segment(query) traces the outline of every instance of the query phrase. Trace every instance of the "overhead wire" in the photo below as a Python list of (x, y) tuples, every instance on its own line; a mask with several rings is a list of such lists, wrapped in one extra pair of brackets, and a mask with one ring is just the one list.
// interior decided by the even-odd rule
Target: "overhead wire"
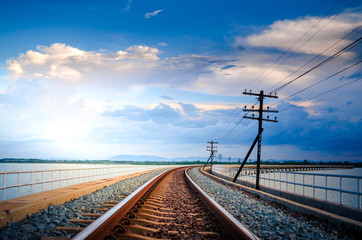
[[(353, 0), (350, 2), (345, 6), (336, 14), (328, 21), (313, 34), (307, 39), (299, 46), (295, 49), (292, 52), (291, 50), (308, 34), (323, 20), (344, 0), (341, 0), (333, 6), (330, 10), (311, 27), (299, 38), (298, 38), (296, 42), (279, 56), (267, 69), (263, 71), (261, 75), (260, 74), (256, 80), (256, 82), (260, 81), (259, 78), (288, 53), (290, 54), (282, 61), (276, 66), (262, 79), (260, 80), (264, 80), (267, 77), (282, 64), (294, 54), (295, 54), (297, 50), (298, 50), (308, 42), (324, 28), (332, 21), (343, 12), (346, 8), (352, 4), (355, 0)], [(250, 86), (246, 88), (248, 88), (251, 86), (249, 85)]]
[(359, 26), (355, 28), (350, 32), (333, 44), (326, 49), (318, 55), (313, 58), (303, 65), (296, 70), (292, 73), (290, 74), (282, 80), (281, 81), (277, 83), (269, 89), (268, 88), (267, 92), (272, 91), (276, 91), (272, 89), (274, 88), (279, 85), (279, 84), (283, 82), (288, 78), (292, 76), (297, 72), (301, 70), (301, 69), (305, 67), (319, 58), (320, 58), (325, 54), (331, 49), (341, 42), (342, 41), (346, 39), (360, 29), (361, 26)]
[[(335, 4), (332, 8), (328, 10), (326, 14), (321, 18), (310, 28), (286, 51), (281, 55), (265, 70), (259, 75), (255, 81), (257, 82), (259, 78), (261, 78), (264, 73), (266, 72), (274, 65), (285, 55), (290, 52), (290, 50), (294, 48), (294, 46), (300, 42), (308, 33), (324, 19), (342, 2), (345, 0), (341, 0)], [(237, 111), (236, 112), (236, 107), (231, 114), (232, 117), (233, 115), (231, 122), (230, 120), (230, 124), (216, 134), (217, 138), (218, 137), (224, 132), (228, 130), (225, 130), (230, 127), (237, 117), (239, 117), (241, 110)], [(308, 39), (300, 46), (296, 49), (298, 49), (311, 39), (331, 21), (348, 7), (354, 0), (353, 0), (348, 4), (337, 14), (331, 19), (321, 28)], [(287, 57), (282, 63), (286, 61), (291, 55), (295, 53), (295, 51)], [(232, 125), (232, 129), (236, 128)], [(280, 66), (281, 62), (280, 64), (276, 67)], [(252, 105), (255, 106), (256, 104)]]
[[(314, 99), (322, 96), (339, 89), (353, 83), (358, 81), (361, 80), (362, 80), (362, 78), (359, 78), (355, 79), (351, 81), (334, 88), (333, 88), (329, 90), (319, 94), (306, 100), (301, 101), (296, 104), (301, 104), (305, 102), (310, 101)], [(294, 107), (299, 106), (297, 105), (292, 105), (290, 106), (285, 108), (279, 111), (280, 112), (282, 112)]]
[[(243, 118), (242, 118), (236, 122), (234, 122), (233, 126), (226, 132), (223, 134), (219, 141), (221, 141), (225, 140), (225, 139), (228, 134), (233, 134), (231, 133), (235, 132), (235, 129), (238, 127), (236, 126), (240, 126), (242, 121), (245, 119)], [(241, 108), (239, 111), (239, 116), (242, 111)], [(234, 119), (235, 121), (235, 118)]]
[[(271, 71), (273, 71), (277, 68), (283, 63), (291, 56), (300, 48), (309, 41), (317, 34), (328, 24), (347, 8), (355, 0), (353, 0), (346, 6), (337, 14), (335, 15), (325, 24), (311, 36), (301, 45), (295, 49), (293, 53), (290, 53), (290, 50), (298, 43), (316, 26), (325, 18), (327, 17), (329, 13), (339, 5), (343, 0), (341, 0), (335, 5), (316, 23), (300, 38), (286, 51), (265, 70), (259, 75), (253, 84), (259, 80), (263, 75), (266, 72), (289, 52), (290, 54), (280, 63)], [(218, 132), (217, 136), (220, 142), (229, 139), (233, 137), (234, 133), (239, 131), (242, 125), (243, 118), (242, 118), (236, 122), (234, 121), (241, 115), (242, 109), (236, 107), (233, 111), (230, 118), (233, 118), (228, 125), (224, 127), (224, 129)], [(284, 84), (280, 87), (278, 87), (276, 91), (278, 91), (283, 88), (305, 75), (314, 70), (320, 67), (336, 58), (340, 55), (358, 45), (361, 38), (358, 39), (346, 47), (319, 63), (318, 64), (302, 74)], [(331, 46), (320, 54), (319, 57), (343, 40), (352, 34), (360, 28), (359, 26), (343, 38), (338, 41)], [(350, 66), (319, 82), (305, 89), (300, 91), (301, 92), (306, 90), (346, 70), (360, 63), (357, 63)], [(316, 60), (317, 56), (311, 60), (298, 69), (296, 72)], [(245, 132), (251, 129), (251, 126), (244, 131)], [(253, 106), (254, 106), (258, 103), (257, 99)], [(295, 72), (290, 75), (291, 77)], [(344, 85), (337, 88), (343, 87)], [(231, 124), (233, 126), (230, 128)], [(267, 76), (269, 76), (270, 72)], [(279, 82), (277, 85), (281, 83)], [(345, 84), (347, 85), (351, 83)], [(275, 87), (276, 85), (272, 86)]]
[(319, 84), (347, 70), (357, 65), (362, 63), (362, 60), (361, 60), (357, 62), (348, 66), (341, 70), (323, 79), (296, 92), (289, 96), (283, 99), (271, 105), (274, 106), (281, 103), (282, 102), (295, 96), (298, 94), (307, 90), (314, 87)]
[(345, 52), (355, 47), (359, 44), (362, 39), (362, 37), (359, 38), (347, 46), (337, 52), (331, 56), (319, 63), (303, 73), (291, 80), (279, 87), (273, 90), (273, 92), (276, 92), (284, 88), (290, 84), (294, 82), (307, 74), (320, 67), (331, 61), (339, 56)]

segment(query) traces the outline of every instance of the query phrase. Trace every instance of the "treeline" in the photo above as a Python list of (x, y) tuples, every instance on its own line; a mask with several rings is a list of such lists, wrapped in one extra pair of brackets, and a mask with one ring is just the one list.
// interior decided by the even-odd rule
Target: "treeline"
[[(0, 159), (0, 163), (45, 163), (68, 164), (120, 164), (143, 165), (201, 165), (205, 164), (205, 161), (152, 161), (126, 161), (96, 160), (49, 160), (29, 158), (30, 159), (18, 158), (4, 158)], [(340, 162), (342, 161), (332, 161), (324, 162), (320, 161), (318, 162), (303, 160), (305, 161), (276, 161), (261, 161), (261, 164), (268, 165), (353, 165), (356, 167), (362, 167), (362, 162), (352, 163), (347, 162), (349, 161)], [(241, 164), (241, 161), (214, 161), (213, 164)], [(245, 165), (255, 165), (257, 161), (249, 160)]]
[(0, 159), (0, 163), (45, 163), (66, 164), (121, 164), (142, 165), (176, 165), (197, 164), (203, 164), (203, 162), (199, 161), (125, 161), (97, 160), (51, 160), (37, 159), (29, 158), (31, 159), (15, 158), (2, 158), (4, 159)]

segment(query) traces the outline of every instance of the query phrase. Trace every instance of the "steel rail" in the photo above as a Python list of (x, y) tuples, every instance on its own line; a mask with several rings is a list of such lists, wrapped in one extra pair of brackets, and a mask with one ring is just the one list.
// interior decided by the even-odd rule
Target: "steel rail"
[(126, 215), (137, 203), (147, 192), (167, 175), (167, 174), (181, 168), (176, 168), (164, 171), (144, 184), (131, 194), (92, 223), (71, 239), (76, 240), (82, 240), (86, 239), (88, 240), (95, 239), (93, 240), (105, 239), (109, 234), (108, 229), (113, 229), (121, 219), (125, 217)]
[(215, 216), (219, 221), (229, 232), (234, 239), (256, 240), (260, 239), (252, 232), (242, 224), (219, 204), (213, 199), (196, 184), (190, 177), (187, 172), (192, 168), (185, 169), (186, 178), (190, 184), (192, 188), (196, 191), (205, 204), (207, 205), (209, 209)]
[[(105, 239), (113, 233), (111, 232), (117, 232), (116, 228), (122, 220), (122, 219), (127, 217), (127, 215), (139, 202), (143, 200), (145, 195), (149, 193), (166, 175), (181, 168), (186, 168), (184, 167), (180, 167), (169, 170), (163, 172), (147, 182), (140, 187), (134, 192), (104, 214), (72, 238), (74, 240), (94, 240)], [(196, 190), (203, 201), (215, 216), (230, 234), (234, 239), (259, 240), (257, 236), (249, 230), (211, 198), (200, 188), (199, 188), (188, 175), (187, 170), (191, 168), (187, 168), (185, 171), (186, 178), (194, 190)]]

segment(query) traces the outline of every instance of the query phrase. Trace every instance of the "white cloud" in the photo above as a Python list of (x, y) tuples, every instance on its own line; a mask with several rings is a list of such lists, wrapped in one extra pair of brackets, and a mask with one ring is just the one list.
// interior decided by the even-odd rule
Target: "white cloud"
[(126, 49), (128, 51), (127, 58), (132, 59), (136, 59), (144, 61), (154, 61), (159, 60), (159, 57), (156, 55), (160, 52), (159, 51), (157, 48), (153, 48), (146, 46), (133, 46)]
[[(247, 45), (254, 47), (272, 47), (287, 51), (294, 43), (295, 45), (292, 50), (300, 53), (313, 54), (320, 54), (330, 46), (339, 40), (348, 33), (358, 26), (362, 24), (362, 15), (352, 14), (344, 15), (343, 18), (336, 18), (332, 20), (332, 17), (320, 20), (322, 19), (315, 17), (306, 17), (293, 20), (286, 20), (276, 21), (266, 29), (260, 33), (245, 37), (240, 37), (236, 38), (236, 44), (244, 46)], [(339, 48), (346, 45), (351, 41), (343, 40), (335, 48)], [(332, 52), (327, 52), (323, 55), (330, 55), (334, 53), (336, 49), (332, 49)], [(307, 42), (310, 38), (311, 40)]]
[(129, 11), (131, 6), (132, 0), (128, 0), (127, 3), (126, 7), (122, 10), (126, 11)]
[(103, 51), (96, 52), (90, 51), (84, 51), (68, 45), (60, 43), (55, 43), (50, 46), (38, 46), (36, 51), (30, 50), (16, 58), (7, 60), (7, 69), (13, 79), (27, 78), (31, 79), (35, 78), (54, 79), (73, 81), (78, 81), (87, 77), (91, 78), (94, 73), (101, 69), (106, 70), (107, 68), (110, 72), (129, 71), (141, 68), (146, 69), (153, 65), (150, 63), (159, 60), (159, 49), (146, 46), (131, 46), (123, 51), (119, 51), (115, 53), (107, 53)]
[(159, 13), (163, 11), (163, 9), (159, 10), (157, 10), (153, 12), (147, 13), (146, 13), (144, 17), (146, 18), (150, 18), (157, 15)]
[[(136, 45), (116, 52), (100, 51), (86, 51), (60, 43), (55, 43), (48, 47), (42, 46), (37, 47), (38, 51), (30, 50), (16, 58), (7, 61), (7, 70), (14, 79), (35, 79), (56, 82), (84, 82), (85, 85), (106, 88), (118, 88), (127, 91), (133, 86), (147, 86), (176, 87), (188, 90), (216, 94), (229, 94), (238, 95), (244, 88), (253, 83), (260, 73), (266, 69), (275, 56), (268, 54), (254, 54), (246, 59), (241, 56), (230, 60), (226, 57), (208, 56), (193, 54), (161, 59), (159, 50), (153, 47)], [(291, 72), (297, 68), (295, 62), (280, 67), (267, 77), (269, 78), (263, 82), (264, 86), (271, 86), (283, 79)]]

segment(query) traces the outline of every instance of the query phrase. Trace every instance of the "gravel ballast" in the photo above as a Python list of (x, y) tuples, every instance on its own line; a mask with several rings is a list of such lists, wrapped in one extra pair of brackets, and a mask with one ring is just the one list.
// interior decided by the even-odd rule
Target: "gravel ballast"
[(27, 217), (26, 219), (16, 223), (9, 223), (0, 230), (0, 239), (5, 240), (13, 240), (17, 239), (24, 240), (34, 240), (49, 236), (58, 237), (71, 237), (76, 234), (70, 234), (65, 231), (57, 231), (54, 229), (58, 226), (63, 226), (86, 227), (86, 224), (75, 224), (68, 221), (71, 219), (89, 219), (81, 214), (84, 213), (102, 213), (95, 210), (98, 206), (99, 208), (107, 201), (121, 201), (123, 196), (127, 196), (133, 192), (139, 187), (166, 169), (157, 170), (135, 177), (126, 179), (117, 183), (103, 188), (90, 194), (85, 195), (77, 199), (59, 205), (51, 206)]
[(299, 215), (292, 212), (288, 209), (269, 202), (258, 199), (237, 189), (222, 184), (206, 176), (200, 172), (198, 168), (194, 168), (189, 171), (190, 177), (208, 194), (243, 224), (260, 237), (264, 239), (316, 239), (320, 240), (325, 239), (355, 239), (354, 237), (330, 224), (318, 220), (312, 217)]

